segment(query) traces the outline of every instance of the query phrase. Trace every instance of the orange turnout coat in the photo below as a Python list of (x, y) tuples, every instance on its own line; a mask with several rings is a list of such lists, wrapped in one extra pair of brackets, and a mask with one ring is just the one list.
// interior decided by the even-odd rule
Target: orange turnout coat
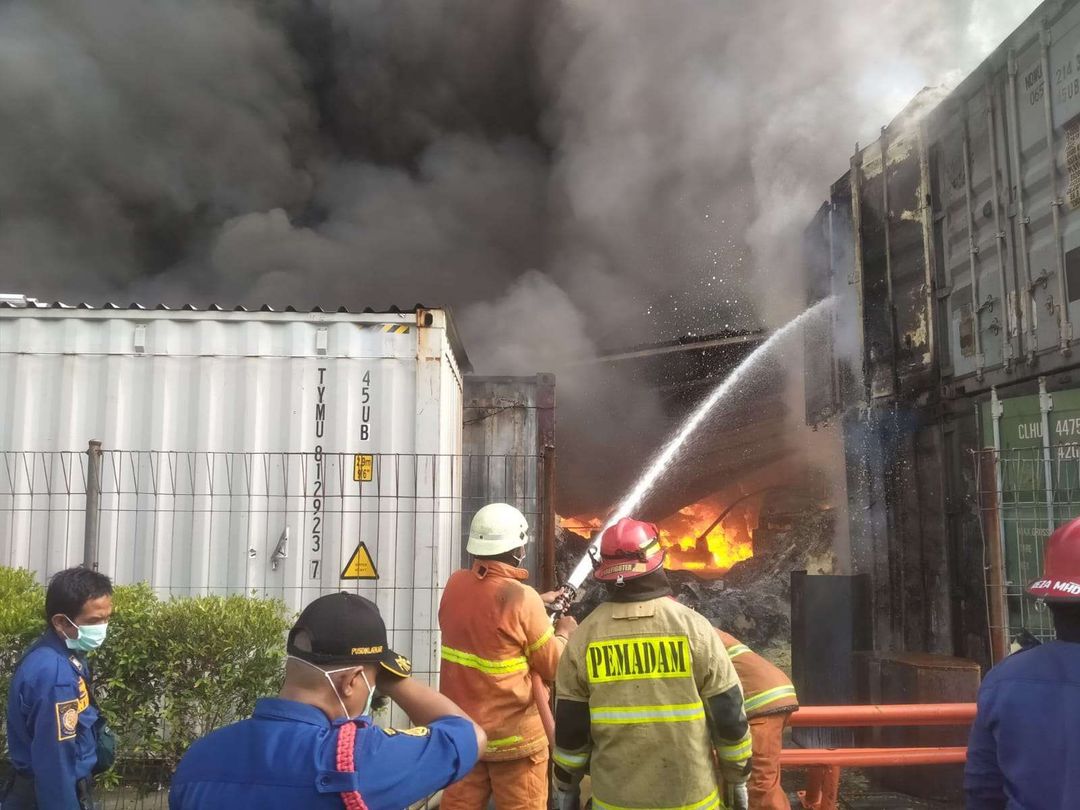
[(546, 681), (553, 681), (566, 639), (554, 636), (552, 625), (537, 591), (523, 583), (528, 571), (504, 563), (476, 560), (471, 568), (456, 571), (447, 582), (439, 609), (439, 621), (442, 633), (440, 690), (473, 718), (488, 734), (488, 747), (480, 756), (483, 761), (517, 760), (547, 749), (548, 739), (533, 696), (531, 672), (536, 672)]

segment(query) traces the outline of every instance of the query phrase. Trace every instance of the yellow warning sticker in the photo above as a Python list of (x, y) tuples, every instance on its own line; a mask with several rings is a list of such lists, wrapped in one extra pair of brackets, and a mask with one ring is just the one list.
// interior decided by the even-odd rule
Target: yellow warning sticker
[(379, 576), (372, 557), (364, 542), (360, 542), (341, 574), (341, 580), (377, 580)]
[(355, 482), (369, 482), (373, 480), (373, 456), (368, 454), (356, 454), (354, 457), (354, 473), (353, 477)]

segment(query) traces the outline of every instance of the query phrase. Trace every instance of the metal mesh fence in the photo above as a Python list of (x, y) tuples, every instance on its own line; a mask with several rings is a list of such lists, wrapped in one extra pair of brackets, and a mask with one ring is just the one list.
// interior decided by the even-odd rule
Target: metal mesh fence
[[(87, 452), (0, 452), (0, 566), (29, 568), (43, 581), (58, 570), (84, 562), (95, 566), (119, 584), (146, 582), (162, 597), (236, 593), (281, 599), (295, 612), (321, 594), (347, 589), (374, 600), (385, 618), (392, 648), (412, 657), (415, 676), (433, 683), (438, 669), (438, 606), (442, 585), (463, 560), (463, 533), (476, 510), (495, 499), (518, 505), (534, 528), (542, 525), (542, 468), (539, 456), (493, 456), (296, 453), (201, 453), (101, 450)], [(152, 806), (119, 791), (117, 807)]]
[(1019, 639), (1027, 632), (1041, 641), (1054, 638), (1051, 617), (1044, 604), (1025, 595), (1025, 586), (1041, 576), (1045, 542), (1056, 526), (1080, 514), (1080, 444), (1062, 444), (1051, 447), (977, 451), (974, 456), (980, 525), (984, 543), (989, 632), (1003, 635), (1006, 643)]

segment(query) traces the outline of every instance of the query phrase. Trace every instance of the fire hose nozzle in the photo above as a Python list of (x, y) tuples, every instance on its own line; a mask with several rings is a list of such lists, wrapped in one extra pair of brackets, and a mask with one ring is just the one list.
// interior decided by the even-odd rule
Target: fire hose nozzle
[(578, 590), (571, 585), (567, 584), (562, 586), (562, 595), (555, 600), (548, 608), (552, 621), (557, 621), (569, 608), (574, 601)]

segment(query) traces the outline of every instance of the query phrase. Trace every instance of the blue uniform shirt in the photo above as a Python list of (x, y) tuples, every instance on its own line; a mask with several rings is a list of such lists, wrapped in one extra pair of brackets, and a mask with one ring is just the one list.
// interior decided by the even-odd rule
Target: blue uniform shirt
[(62, 640), (50, 628), (29, 650), (18, 665), (10, 687), (7, 710), (7, 733), (9, 756), (15, 771), (34, 780), (39, 810), (79, 810), (75, 782), (90, 775), (96, 763), (96, 740), (93, 727), (99, 713), (90, 700), (88, 681), (90, 674), (85, 657), (68, 649)]
[(170, 810), (236, 810), (243, 807), (264, 810), (295, 810), (299, 808), (342, 808), (341, 791), (358, 790), (370, 810), (400, 810), (463, 777), (476, 764), (478, 753), (473, 725), (463, 718), (449, 717), (438, 720), (427, 727), (398, 731), (370, 725), (357, 728), (355, 747), (355, 776), (336, 772), (336, 749), (340, 719), (332, 724), (321, 710), (303, 703), (276, 698), (259, 699), (253, 717), (218, 730), (195, 742), (183, 757), (172, 781), (169, 802)]
[(979, 692), (977, 716), (971, 731), (964, 782), (968, 810), (1062, 810), (1080, 806), (1080, 643), (1054, 641), (1011, 656), (990, 670)]

